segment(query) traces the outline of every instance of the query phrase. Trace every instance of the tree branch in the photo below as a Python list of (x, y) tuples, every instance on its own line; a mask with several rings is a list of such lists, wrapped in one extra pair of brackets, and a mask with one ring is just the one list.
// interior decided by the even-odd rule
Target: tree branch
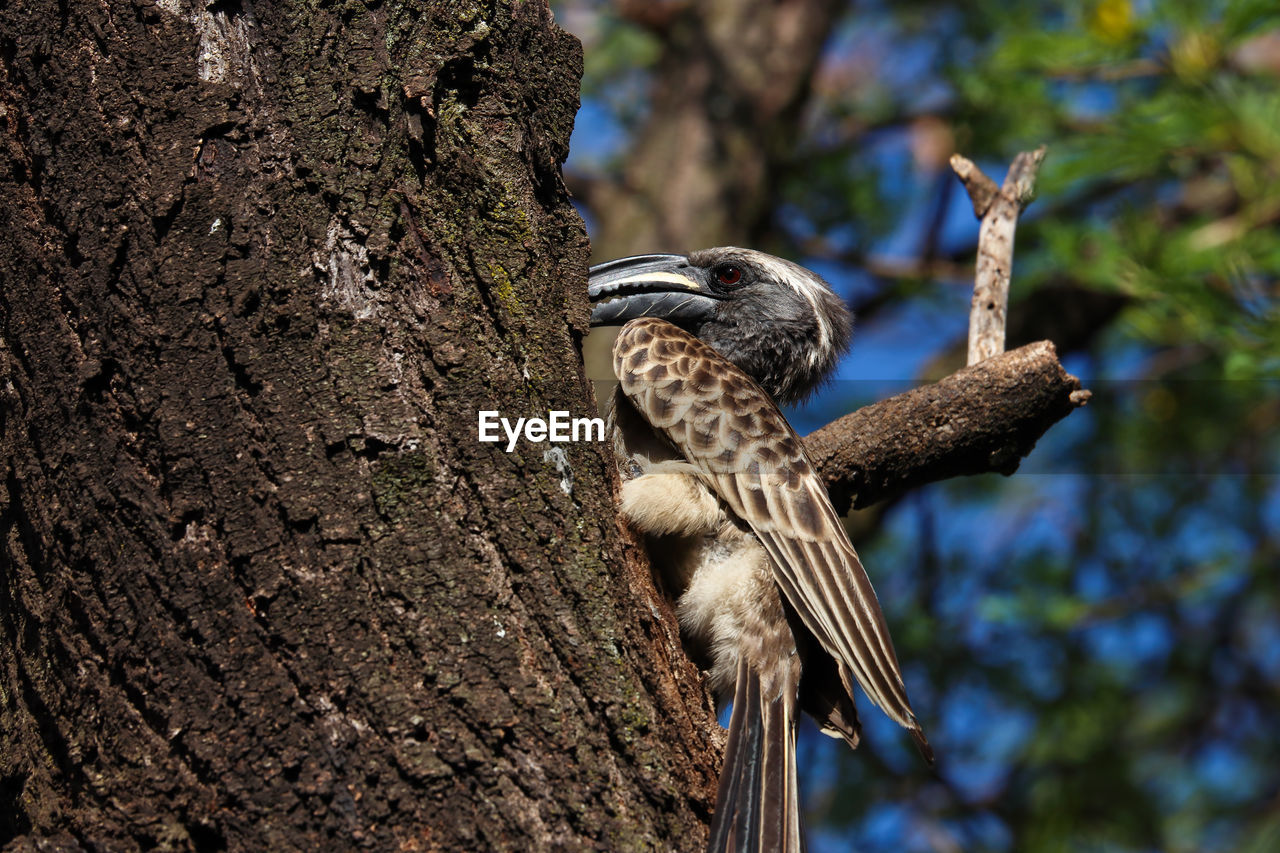
[(1033, 197), (1036, 174), (1047, 150), (1044, 145), (1034, 151), (1018, 153), (1002, 185), (999, 189), (973, 162), (958, 154), (951, 155), (952, 167), (969, 192), (976, 215), (981, 221), (978, 249), (977, 272), (970, 316), (968, 364), (974, 365), (1003, 351), (1005, 344), (1005, 323), (1012, 263), (1014, 236), (1018, 215)]
[(1012, 474), (1048, 428), (1088, 400), (1091, 393), (1061, 367), (1053, 343), (1041, 341), (969, 366), (935, 384), (920, 387), (853, 412), (812, 433), (805, 439), (806, 449), (824, 477), (837, 511), (843, 514), (850, 508), (869, 505), (912, 487), (960, 475), (993, 472)]
[(990, 472), (1012, 474), (1048, 428), (1088, 400), (1091, 393), (1061, 367), (1054, 344), (1045, 340), (1003, 354), (1014, 235), (1018, 214), (1033, 197), (1036, 174), (1047, 150), (1045, 146), (1017, 155), (1002, 186), (998, 186), (971, 161), (956, 153), (950, 163), (969, 193), (977, 217), (982, 221), (979, 238), (977, 272), (970, 318), (969, 366), (938, 382), (861, 409), (818, 430), (805, 440), (809, 454), (824, 476), (835, 508), (841, 513), (895, 496), (914, 486), (959, 475)]

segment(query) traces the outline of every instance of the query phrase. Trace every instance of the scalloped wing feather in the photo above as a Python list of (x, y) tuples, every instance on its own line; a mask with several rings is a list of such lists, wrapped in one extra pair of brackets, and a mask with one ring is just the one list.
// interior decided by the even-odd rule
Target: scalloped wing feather
[(749, 525), (770, 555), (779, 586), (810, 632), (891, 718), (910, 730), (927, 756), (929, 751), (908, 701), (891, 639), (872, 586), (799, 439), (769, 396), (747, 375), (702, 341), (662, 319), (644, 318), (626, 324), (614, 345), (614, 364), (622, 390), (648, 422), (692, 463), (733, 513)]

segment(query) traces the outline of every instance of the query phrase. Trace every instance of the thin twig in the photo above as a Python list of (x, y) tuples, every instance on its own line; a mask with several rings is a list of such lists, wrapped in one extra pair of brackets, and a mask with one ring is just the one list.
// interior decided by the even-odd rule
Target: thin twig
[(1041, 73), (1053, 79), (1072, 82), (1093, 81), (1114, 82), (1167, 74), (1171, 71), (1168, 65), (1155, 60), (1141, 59), (1112, 65), (1101, 65), (1079, 68), (1050, 68)]
[(1034, 151), (1020, 153), (1015, 158), (1002, 187), (998, 188), (973, 162), (958, 154), (952, 156), (951, 165), (970, 195), (976, 215), (981, 221), (974, 295), (971, 307), (967, 364), (972, 365), (1004, 351), (1006, 318), (1017, 216), (1033, 197), (1036, 175), (1047, 150), (1044, 145)]

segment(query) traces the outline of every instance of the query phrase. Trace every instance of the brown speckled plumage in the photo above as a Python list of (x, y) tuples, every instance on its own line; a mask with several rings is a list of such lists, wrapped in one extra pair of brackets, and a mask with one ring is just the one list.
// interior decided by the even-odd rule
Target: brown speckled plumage
[(918, 734), (920, 729), (908, 702), (890, 637), (872, 586), (798, 438), (773, 402), (748, 375), (692, 335), (660, 319), (646, 318), (629, 322), (614, 346), (614, 361), (623, 394), (651, 426), (658, 430), (692, 464), (734, 515), (746, 523), (769, 554), (776, 581), (804, 625), (891, 718)]
[[(824, 379), (849, 340), (849, 314), (820, 279), (788, 262), (748, 250), (714, 249), (683, 256), (653, 255), (612, 262), (592, 270), (596, 323), (626, 322), (612, 351), (620, 384), (610, 418), (622, 480), (621, 513), (644, 535), (654, 564), (676, 602), (683, 636), (691, 656), (706, 669), (718, 702), (735, 701), (709, 850), (803, 850), (794, 749), (797, 708), (814, 716), (826, 732), (856, 746), (860, 734), (852, 695), (855, 680), (890, 717), (908, 729), (929, 761), (932, 754), (909, 704), (889, 633), (871, 584), (800, 442), (774, 401), (801, 399)], [(723, 287), (715, 279), (728, 263), (741, 274)]]

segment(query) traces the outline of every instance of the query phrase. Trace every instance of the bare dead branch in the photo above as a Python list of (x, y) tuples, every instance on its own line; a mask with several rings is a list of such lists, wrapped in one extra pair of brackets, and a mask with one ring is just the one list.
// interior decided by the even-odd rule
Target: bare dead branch
[(665, 35), (670, 29), (679, 15), (686, 10), (689, 4), (686, 0), (668, 0), (668, 2), (653, 2), (653, 0), (622, 0), (616, 5), (616, 10), (620, 17), (647, 30), (656, 35)]
[(1139, 59), (1110, 65), (1098, 65), (1080, 68), (1066, 67), (1046, 70), (1043, 74), (1054, 79), (1073, 82), (1093, 81), (1115, 82), (1162, 75), (1170, 73), (1170, 67), (1165, 63), (1150, 59)]
[(805, 439), (806, 447), (824, 477), (836, 509), (843, 514), (851, 506), (862, 507), (912, 487), (960, 475), (994, 472), (1012, 474), (1048, 428), (1088, 400), (1091, 393), (1062, 368), (1052, 342), (1041, 341), (969, 366), (935, 384), (920, 387), (853, 412), (812, 433)]
[(1002, 187), (997, 190), (995, 184), (971, 161), (958, 154), (951, 156), (952, 167), (969, 192), (976, 215), (981, 221), (974, 295), (971, 307), (967, 364), (972, 365), (1004, 351), (1007, 306), (1013, 254), (1014, 236), (1018, 215), (1034, 195), (1035, 177), (1048, 148), (1042, 146), (1033, 151), (1019, 153), (1015, 158)]
[(1000, 189), (974, 162), (957, 153), (951, 156), (950, 161), (953, 170), (964, 185), (970, 197), (976, 217), (981, 220), (986, 214)]
[(898, 258), (883, 256), (868, 256), (861, 265), (863, 271), (872, 276), (883, 279), (923, 279), (960, 284), (967, 283), (970, 277), (970, 271), (967, 266), (951, 262), (944, 259), (929, 260), (913, 258)]

